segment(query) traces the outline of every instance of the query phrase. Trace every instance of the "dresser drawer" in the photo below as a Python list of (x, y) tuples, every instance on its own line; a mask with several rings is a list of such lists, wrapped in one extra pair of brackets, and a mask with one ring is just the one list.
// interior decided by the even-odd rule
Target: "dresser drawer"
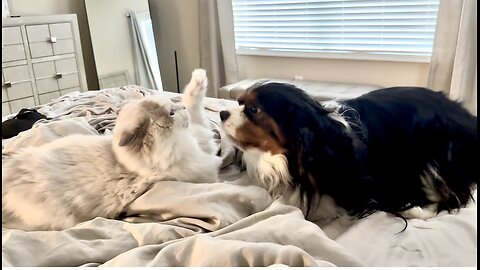
[(80, 85), (79, 77), (76, 59), (74, 58), (66, 58), (68, 59), (64, 59), (56, 60), (55, 62), (57, 73), (63, 74), (62, 75), (62, 77), (58, 79), (60, 89), (66, 89), (70, 88), (79, 87)]
[(27, 81), (31, 81), (30, 76), (28, 65), (20, 65), (16, 66), (8, 67), (3, 67), (2, 70), (3, 75), (3, 79), (5, 82), (10, 81), (12, 84), (15, 83)]
[(76, 58), (67, 58), (53, 61), (44, 62), (38, 63), (34, 63), (33, 65), (37, 90), (39, 94), (47, 93), (61, 89), (65, 89), (79, 87), (80, 85), (77, 68)]
[(33, 97), (28, 97), (30, 98), (26, 98), (12, 101), (8, 102), (10, 103), (10, 108), (12, 113), (17, 113), (23, 108), (31, 108), (35, 106), (35, 102)]
[(37, 58), (51, 56), (53, 55), (53, 48), (51, 44), (47, 42), (37, 42), (35, 43), (29, 43), (30, 50), (30, 54), (31, 58)]
[(37, 93), (41, 94), (59, 90), (58, 80), (56, 77), (56, 70), (55, 65), (53, 61), (47, 61), (49, 62), (34, 63), (33, 66), (35, 81), (37, 88)]
[(55, 61), (55, 67), (57, 72), (62, 73), (71, 73), (76, 72), (78, 71), (77, 67), (77, 63), (75, 58), (68, 58), (64, 59), (60, 59)]
[(51, 102), (52, 100), (57, 98), (60, 97), (60, 92), (58, 91), (53, 92), (44, 94), (40, 94), (39, 97), (40, 104), (45, 104)]
[(6, 62), (20, 60), (25, 60), (26, 58), (25, 52), (23, 44), (16, 44), (14, 45), (7, 45), (3, 46), (2, 51), (2, 62)]
[(29, 80), (28, 82), (16, 83), (11, 85), (13, 86), (6, 88), (7, 94), (10, 101), (16, 99), (18, 99), (26, 97), (33, 96), (33, 89), (32, 84)]
[(50, 41), (50, 31), (47, 23), (43, 25), (27, 25), (26, 28), (27, 35), (28, 41), (29, 43), (38, 42), (45, 42)]
[(49, 78), (37, 79), (36, 80), (37, 91), (39, 95), (40, 94), (47, 93), (53, 91), (57, 91), (59, 90), (59, 86), (58, 81), (55, 77), (47, 77)]
[(34, 75), (36, 79), (39, 79), (47, 77), (54, 77), (56, 73), (56, 70), (54, 61), (46, 61), (48, 62), (33, 63), (33, 67)]
[(63, 75), (61, 79), (60, 77), (58, 80), (59, 86), (60, 89), (64, 89), (76, 87), (80, 86), (80, 83), (78, 73), (75, 73), (71, 74)]
[(64, 54), (73, 53), (75, 52), (74, 43), (72, 39), (66, 39), (62, 40), (59, 40), (55, 43), (53, 43), (53, 51), (54, 55), (60, 55)]
[(28, 67), (27, 65), (22, 65), (20, 66), (6, 67), (2, 69), (3, 76), (4, 78), (4, 82), (2, 87), (6, 90), (9, 101), (10, 100), (18, 99), (30, 96), (33, 96), (33, 88)]
[(2, 45), (4, 45), (23, 44), (23, 40), (20, 27), (16, 26), (17, 27), (2, 27)]
[(1, 92), (2, 98), (2, 102), (8, 101), (7, 88), (5, 86), (5, 82), (3, 74), (3, 71), (2, 74), (2, 94)]
[(50, 32), (52, 37), (55, 37), (59, 39), (72, 39), (72, 37), (73, 37), (70, 23), (57, 23), (53, 24), (49, 24)]
[(36, 58), (55, 55), (60, 55), (75, 52), (75, 48), (70, 23), (58, 23), (56, 24), (34, 25), (26, 26), (29, 45), (32, 58)]
[(23, 43), (23, 40), (21, 32), (20, 27), (3, 27), (2, 30), (2, 62), (14, 61), (18, 60), (22, 60), (26, 59), (25, 51)]
[(4, 102), (8, 101), (8, 99), (6, 87), (3, 87), (4, 84), (2, 82), (2, 102)]
[(2, 117), (6, 115), (7, 115), (11, 114), (10, 107), (11, 106), (7, 103), (3, 103), (2, 101)]

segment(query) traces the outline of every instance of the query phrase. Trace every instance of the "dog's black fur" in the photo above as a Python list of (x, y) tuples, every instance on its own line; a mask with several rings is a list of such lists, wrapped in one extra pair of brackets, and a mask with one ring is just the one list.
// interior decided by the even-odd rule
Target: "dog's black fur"
[(327, 194), (333, 197), (336, 203), (354, 215), (360, 216), (377, 210), (381, 210), (396, 214), (415, 206), (424, 206), (432, 203), (425, 192), (420, 176), (433, 167), (438, 173), (438, 177), (433, 180), (437, 195), (441, 198), (438, 202), (438, 211), (445, 210), (449, 211), (465, 206), (472, 196), (472, 190), (476, 185), (478, 179), (477, 158), (477, 119), (458, 103), (450, 100), (442, 93), (419, 87), (396, 87), (374, 91), (356, 98), (340, 102), (340, 109), (336, 112), (349, 122), (350, 130), (332, 118), (332, 110), (318, 103), (301, 90), (292, 85), (276, 83), (268, 83), (256, 88), (258, 106), (276, 122), (285, 137), (289, 170), (293, 178), (294, 185), (298, 186), (309, 202), (317, 194)]

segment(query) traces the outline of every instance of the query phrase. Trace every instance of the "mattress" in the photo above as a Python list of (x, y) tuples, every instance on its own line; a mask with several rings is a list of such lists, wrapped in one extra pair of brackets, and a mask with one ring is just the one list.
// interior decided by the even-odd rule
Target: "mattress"
[[(62, 231), (33, 231), (29, 232), (2, 227), (2, 266), (321, 266), (434, 266), (477, 267), (477, 210), (474, 202), (457, 213), (449, 214), (443, 212), (429, 220), (410, 220), (407, 228), (401, 232), (405, 224), (403, 220), (381, 211), (358, 221), (342, 218), (331, 220), (313, 219), (307, 220), (300, 209), (291, 204), (286, 197), (273, 197), (264, 189), (251, 182), (238, 165), (239, 153), (219, 136), (217, 141), (221, 148), (224, 161), (220, 174), (221, 183), (199, 184), (170, 181), (158, 182), (126, 208), (129, 217), (119, 220), (106, 219), (98, 217)], [(177, 103), (182, 98), (176, 94), (151, 90), (136, 86), (128, 86), (95, 91), (70, 93), (36, 109), (51, 119), (38, 121), (33, 128), (10, 139), (2, 140), (2, 157), (30, 145), (39, 145), (70, 134), (107, 134), (112, 131), (119, 108), (130, 100), (143, 98), (149, 95), (166, 95)], [(206, 98), (205, 108), (213, 130), (220, 134), (218, 111), (236, 105), (234, 101)], [(62, 218), (57, 216), (44, 218)]]

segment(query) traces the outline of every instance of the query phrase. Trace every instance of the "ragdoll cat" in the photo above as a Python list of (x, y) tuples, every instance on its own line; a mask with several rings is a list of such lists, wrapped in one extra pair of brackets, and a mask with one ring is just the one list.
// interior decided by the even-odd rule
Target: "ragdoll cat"
[(213, 133), (208, 127), (208, 122), (204, 114), (202, 104), (207, 88), (207, 79), (205, 70), (197, 69), (192, 74), (191, 82), (186, 86), (182, 99), (184, 106), (172, 103), (169, 98), (156, 95), (128, 103), (120, 110), (112, 136), (84, 135), (69, 135), (38, 147), (25, 147), (2, 161), (2, 219), (3, 227), (27, 230), (62, 230), (96, 217), (117, 218), (125, 207), (148, 189), (153, 182), (164, 180), (171, 180), (191, 182), (217, 182), (218, 170), (221, 164), (221, 158), (215, 155), (217, 149), (213, 141)]

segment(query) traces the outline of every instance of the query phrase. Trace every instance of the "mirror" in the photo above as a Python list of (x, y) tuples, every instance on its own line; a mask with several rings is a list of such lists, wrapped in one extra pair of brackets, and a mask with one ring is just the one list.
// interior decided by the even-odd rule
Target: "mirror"
[(155, 42), (153, 32), (152, 22), (150, 16), (148, 0), (85, 0), (85, 4), (96, 66), (100, 89), (134, 84), (153, 89), (162, 89), (162, 84)]

